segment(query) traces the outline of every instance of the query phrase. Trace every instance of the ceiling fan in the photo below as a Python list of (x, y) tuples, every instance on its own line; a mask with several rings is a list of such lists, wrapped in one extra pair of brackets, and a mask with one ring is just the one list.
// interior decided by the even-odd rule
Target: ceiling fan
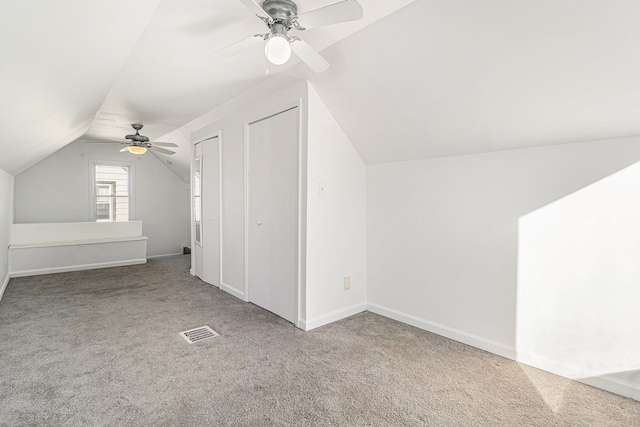
[(134, 154), (144, 154), (149, 149), (168, 155), (172, 155), (176, 152), (161, 147), (178, 147), (178, 145), (174, 143), (162, 142), (149, 143), (149, 138), (143, 135), (140, 135), (139, 131), (143, 128), (143, 124), (132, 124), (133, 129), (136, 131), (135, 134), (126, 135), (124, 138), (131, 142), (122, 142), (128, 146), (120, 150), (120, 152), (128, 151)]
[(361, 19), (363, 15), (362, 7), (357, 0), (344, 0), (313, 10), (298, 15), (298, 7), (294, 0), (239, 0), (260, 19), (266, 24), (269, 29), (267, 33), (254, 35), (233, 44), (217, 52), (224, 56), (231, 56), (255, 44), (257, 40), (266, 41), (265, 52), (268, 60), (275, 65), (281, 65), (287, 62), (290, 58), (292, 50), (313, 72), (323, 72), (329, 67), (329, 63), (313, 48), (298, 36), (290, 35), (289, 30), (294, 29), (300, 31), (313, 28)]
[(84, 141), (91, 143), (113, 143), (126, 144), (126, 147), (120, 150), (120, 152), (125, 152), (127, 151), (133, 154), (144, 154), (149, 149), (153, 150), (153, 151), (169, 155), (175, 154), (175, 152), (161, 147), (178, 147), (178, 145), (174, 143), (164, 142), (158, 142), (150, 143), (148, 137), (140, 134), (139, 132), (143, 127), (143, 125), (138, 123), (131, 124), (136, 133), (125, 136), (126, 142), (118, 141)]

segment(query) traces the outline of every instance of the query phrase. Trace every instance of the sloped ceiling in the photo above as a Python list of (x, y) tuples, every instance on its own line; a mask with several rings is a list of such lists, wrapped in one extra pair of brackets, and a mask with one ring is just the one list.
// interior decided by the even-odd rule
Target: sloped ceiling
[[(227, 59), (214, 52), (250, 34), (264, 32), (264, 25), (237, 0), (139, 0), (135, 1), (23, 0), (0, 4), (0, 168), (14, 175), (76, 139), (121, 141), (133, 122), (145, 123), (144, 133), (155, 141), (277, 73), (310, 80), (367, 163), (376, 163), (636, 135), (640, 134), (640, 62), (636, 44), (640, 37), (640, 2), (633, 0), (539, 0), (531, 1), (495, 0), (398, 0), (391, 1), (360, 0), (366, 15), (362, 21), (309, 30), (303, 37), (332, 63), (328, 71), (315, 75), (294, 59), (290, 67), (268, 67), (260, 45)], [(336, 0), (299, 0), (300, 11), (317, 8)], [(181, 147), (171, 158), (176, 165), (188, 165), (188, 147)]]
[(323, 54), (334, 66), (322, 74), (308, 77), (349, 137), (366, 163), (380, 163), (640, 135), (640, 2), (633, 0), (539, 0), (523, 1), (501, 0), (465, 0), (443, 1), (418, 0), (378, 23), (325, 50)]
[[(140, 0), (134, 1), (23, 0), (0, 3), (0, 94), (0, 168), (14, 175), (77, 139), (97, 141), (124, 141), (123, 136), (132, 132), (130, 123), (144, 123), (143, 134), (154, 139), (176, 129), (275, 74), (289, 71), (289, 66), (269, 67), (269, 75), (262, 45), (258, 45), (230, 58), (216, 55), (216, 51), (253, 34), (266, 32), (267, 27), (238, 0)], [(310, 30), (304, 33), (305, 39), (320, 51), (412, 1), (377, 2), (373, 0), (359, 0), (365, 10), (365, 18), (359, 21)], [(297, 0), (300, 13), (333, 3), (337, 0)], [(189, 149), (182, 149), (175, 157), (188, 156)], [(189, 165), (187, 159), (173, 163)]]
[(160, 0), (141, 0), (133, 2), (126, 0), (98, 1), (60, 0), (54, 1), (22, 0), (0, 2), (0, 168), (14, 175), (66, 145), (85, 133), (110, 90), (115, 77), (123, 67), (149, 19), (153, 16)]

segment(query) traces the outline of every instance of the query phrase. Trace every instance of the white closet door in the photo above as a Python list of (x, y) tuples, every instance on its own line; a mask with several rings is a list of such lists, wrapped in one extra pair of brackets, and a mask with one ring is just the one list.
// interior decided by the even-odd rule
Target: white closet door
[(214, 137), (201, 142), (202, 148), (202, 197), (202, 208), (203, 258), (202, 262), (203, 266), (203, 272), (201, 279), (208, 283), (220, 287), (220, 156), (219, 137)]
[(291, 322), (295, 322), (297, 294), (297, 251), (298, 229), (298, 109), (295, 108), (249, 125), (248, 133), (249, 182), (248, 195), (248, 287), (249, 301), (266, 309)]

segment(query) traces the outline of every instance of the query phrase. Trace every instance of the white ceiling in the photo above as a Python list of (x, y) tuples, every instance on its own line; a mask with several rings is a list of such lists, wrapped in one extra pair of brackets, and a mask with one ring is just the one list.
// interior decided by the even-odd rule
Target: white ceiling
[[(367, 164), (618, 137), (640, 134), (640, 59), (637, 45), (640, 41), (640, 3), (635, 0), (448, 0), (396, 0), (392, 1), (360, 0), (365, 12), (364, 20), (307, 31), (301, 35), (331, 63), (329, 71), (313, 75), (303, 64), (270, 68), (270, 74), (284, 73), (311, 81)], [(119, 141), (132, 130), (129, 123), (144, 122), (144, 134), (155, 140), (182, 126), (270, 77), (265, 72), (267, 65), (260, 44), (229, 59), (214, 52), (253, 33), (265, 32), (265, 26), (237, 0), (55, 0), (20, 0), (0, 4), (0, 168), (14, 175), (78, 138)], [(301, 12), (334, 2), (330, 0), (298, 0)], [(188, 148), (182, 146), (171, 159), (176, 165), (188, 165)]]
[(405, 8), (324, 51), (325, 58), (334, 65), (325, 74), (308, 77), (363, 158), (369, 164), (640, 135), (640, 2), (636, 0), (482, 0), (418, 0)]
[(0, 168), (14, 175), (59, 149), (84, 134), (108, 93), (117, 74), (127, 60), (146, 24), (153, 14), (160, 0), (69, 1), (21, 0), (19, 1), (0, 1)]
[[(22, 0), (0, 3), (0, 57), (4, 63), (0, 71), (0, 152), (0, 168), (12, 174), (16, 174), (81, 136), (86, 140), (123, 141), (123, 136), (133, 132), (130, 123), (144, 123), (143, 133), (153, 140), (174, 130), (266, 79), (267, 62), (260, 44), (230, 58), (214, 54), (220, 49), (253, 34), (266, 32), (267, 27), (238, 0), (107, 0), (97, 1), (75, 0)], [(310, 30), (300, 34), (316, 49), (321, 50), (412, 1), (381, 2), (373, 0), (360, 0), (366, 13), (363, 20)], [(299, 14), (333, 3), (337, 0), (298, 0)], [(271, 67), (270, 73), (288, 72), (289, 66)], [(189, 164), (173, 155), (173, 163)], [(177, 157), (188, 155), (188, 150), (181, 150)]]

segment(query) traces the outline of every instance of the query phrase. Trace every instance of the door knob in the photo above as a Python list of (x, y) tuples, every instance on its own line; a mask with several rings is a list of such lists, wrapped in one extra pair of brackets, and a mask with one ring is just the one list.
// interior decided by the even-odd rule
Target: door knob
[(210, 217), (209, 220), (210, 221), (212, 221), (214, 219)]
[(258, 226), (262, 225), (262, 223), (263, 222), (259, 221), (257, 223)]

